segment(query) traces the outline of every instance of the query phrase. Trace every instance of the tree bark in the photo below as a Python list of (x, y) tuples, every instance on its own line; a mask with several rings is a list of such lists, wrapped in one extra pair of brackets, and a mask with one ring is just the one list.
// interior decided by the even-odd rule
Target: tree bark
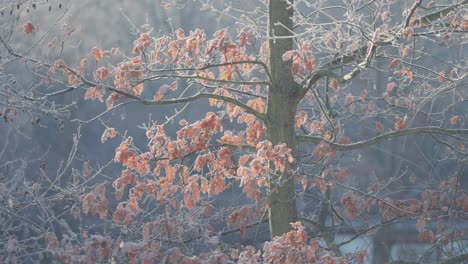
[[(293, 25), (292, 17), (293, 15), (293, 8), (289, 6), (294, 1), (276, 0), (269, 0), (269, 7), (268, 32), (269, 35), (268, 64), (271, 73), (271, 84), (268, 91), (267, 116), (267, 138), (274, 145), (285, 143), (288, 147), (294, 151), (296, 146), (294, 120), (295, 115), (300, 98), (300, 94), (299, 85), (295, 83), (291, 70), (292, 65), (291, 61), (284, 62), (282, 56), (285, 52), (293, 49), (293, 41), (292, 37)], [(270, 234), (271, 238), (281, 235), (291, 230), (290, 223), (297, 220), (296, 197), (295, 199), (294, 181), (292, 173), (292, 164), (287, 164), (285, 171), (282, 175), (278, 172), (271, 172), (268, 193), (269, 218)], [(290, 38), (283, 38), (286, 36), (290, 36)], [(270, 167), (274, 166), (270, 163)]]

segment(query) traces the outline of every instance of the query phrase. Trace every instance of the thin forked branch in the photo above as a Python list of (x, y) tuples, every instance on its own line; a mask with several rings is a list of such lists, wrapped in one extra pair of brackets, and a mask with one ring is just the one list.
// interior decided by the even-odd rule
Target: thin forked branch
[(431, 134), (454, 135), (468, 135), (468, 129), (444, 129), (444, 128), (428, 126), (429, 127), (425, 127), (411, 128), (399, 130), (394, 131), (365, 140), (349, 144), (340, 144), (331, 142), (320, 137), (310, 136), (297, 136), (296, 138), (298, 142), (306, 142), (318, 144), (324, 142), (328, 144), (330, 148), (339, 151), (348, 151), (362, 148), (374, 145), (385, 140), (393, 138), (410, 135), (425, 134)]

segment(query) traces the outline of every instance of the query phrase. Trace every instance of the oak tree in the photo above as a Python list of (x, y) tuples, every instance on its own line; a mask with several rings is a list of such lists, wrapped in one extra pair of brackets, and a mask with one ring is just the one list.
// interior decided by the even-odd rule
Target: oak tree
[[(235, 22), (228, 28), (220, 28), (211, 35), (200, 29), (188, 31), (177, 29), (167, 35), (157, 35), (156, 25), (146, 24), (136, 30), (136, 38), (131, 48), (94, 47), (77, 61), (66, 58), (39, 58), (18, 49), (2, 35), (0, 39), (10, 62), (18, 60), (46, 83), (61, 83), (62, 88), (44, 95), (35, 90), (22, 94), (10, 86), (2, 86), (2, 97), (7, 98), (1, 113), (7, 123), (14, 122), (21, 103), (50, 101), (53, 96), (75, 93), (86, 100), (105, 104), (106, 110), (89, 120), (74, 120), (81, 129), (100, 120), (104, 126), (101, 142), (119, 141), (112, 161), (121, 166), (118, 174), (106, 179), (102, 169), (92, 160), (80, 162), (81, 168), (72, 170), (78, 184), (72, 186), (60, 181), (49, 181), (45, 190), (38, 186), (33, 200), (39, 203), (71, 194), (75, 201), (68, 212), (78, 221), (93, 216), (100, 218), (107, 227), (87, 235), (91, 227), (80, 221), (80, 235), (55, 215), (46, 220), (50, 226), (61, 225), (63, 230), (45, 229), (16, 213), (11, 205), (0, 212), (27, 224), (34, 236), (41, 237), (43, 249), (51, 258), (66, 262), (128, 261), (132, 263), (363, 263), (373, 253), (365, 249), (346, 255), (344, 247), (362, 237), (404, 222), (417, 232), (416, 239), (444, 252), (441, 263), (464, 263), (468, 257), (462, 250), (467, 240), (466, 225), (468, 206), (466, 167), (468, 154), (465, 148), (468, 133), (466, 103), (467, 95), (465, 49), (468, 26), (467, 1), (332, 1), (270, 0), (221, 4), (198, 0), (201, 14), (214, 13)], [(136, 102), (150, 109), (171, 106), (175, 113), (162, 122), (152, 118), (141, 126), (146, 136), (144, 145), (134, 142), (140, 140), (104, 121), (102, 117)], [(22, 255), (16, 232), (11, 232), (0, 256), (3, 260)], [(198, 109), (205, 112), (198, 120), (182, 117), (186, 109), (196, 102)], [(31, 21), (24, 21), (22, 32), (24, 38), (32, 37), (39, 30)], [(270, 239), (259, 247), (257, 241), (262, 224), (267, 221)], [(186, 1), (162, 1), (161, 7), (168, 9), (197, 4)], [(53, 49), (57, 43), (45, 33), (35, 45)], [(241, 244), (233, 245), (223, 238), (238, 232)], [(348, 240), (336, 241), (340, 233), (352, 234)], [(71, 154), (66, 169), (76, 157)], [(9, 197), (19, 194), (5, 190)], [(44, 200), (41, 193), (53, 194)], [(405, 151), (413, 157), (404, 158)], [(377, 244), (372, 250), (379, 253)]]

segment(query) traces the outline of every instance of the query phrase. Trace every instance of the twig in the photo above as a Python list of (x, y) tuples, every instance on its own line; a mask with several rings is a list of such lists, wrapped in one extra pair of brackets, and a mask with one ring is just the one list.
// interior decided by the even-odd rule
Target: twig
[(409, 135), (426, 134), (458, 135), (468, 135), (468, 129), (446, 129), (438, 127), (429, 127), (423, 127), (411, 128), (394, 131), (365, 140), (354, 143), (348, 144), (339, 144), (331, 142), (320, 137), (310, 136), (304, 136), (302, 135), (296, 136), (297, 142), (308, 142), (317, 144), (321, 142), (324, 142), (328, 144), (330, 148), (340, 151), (347, 151), (367, 147), (388, 139), (393, 138)]

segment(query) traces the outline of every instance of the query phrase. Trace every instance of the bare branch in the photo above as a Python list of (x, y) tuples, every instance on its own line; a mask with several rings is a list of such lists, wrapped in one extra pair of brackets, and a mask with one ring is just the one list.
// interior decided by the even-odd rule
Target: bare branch
[[(326, 63), (322, 67), (322, 69), (326, 69), (331, 70), (341, 65), (349, 63), (357, 59), (357, 58), (365, 56), (367, 52), (367, 45), (364, 45), (350, 53), (346, 55), (341, 56)], [(459, 4), (455, 4), (443, 9), (427, 15), (415, 20), (413, 25), (417, 26), (422, 23), (428, 24), (446, 15), (451, 12), (460, 8), (463, 6), (468, 4), (468, 0), (465, 0)], [(377, 46), (383, 46), (390, 45), (393, 41), (387, 41), (383, 42), (376, 42)]]
[(360, 141), (355, 143), (347, 144), (339, 144), (328, 141), (320, 137), (310, 136), (297, 136), (296, 138), (298, 142), (308, 142), (317, 144), (321, 142), (325, 142), (333, 149), (340, 151), (347, 151), (367, 147), (388, 139), (393, 138), (410, 135), (423, 134), (431, 134), (454, 135), (468, 135), (468, 129), (446, 129), (438, 127), (420, 127), (416, 128), (411, 128), (394, 131), (381, 135), (375, 137), (367, 140)]

